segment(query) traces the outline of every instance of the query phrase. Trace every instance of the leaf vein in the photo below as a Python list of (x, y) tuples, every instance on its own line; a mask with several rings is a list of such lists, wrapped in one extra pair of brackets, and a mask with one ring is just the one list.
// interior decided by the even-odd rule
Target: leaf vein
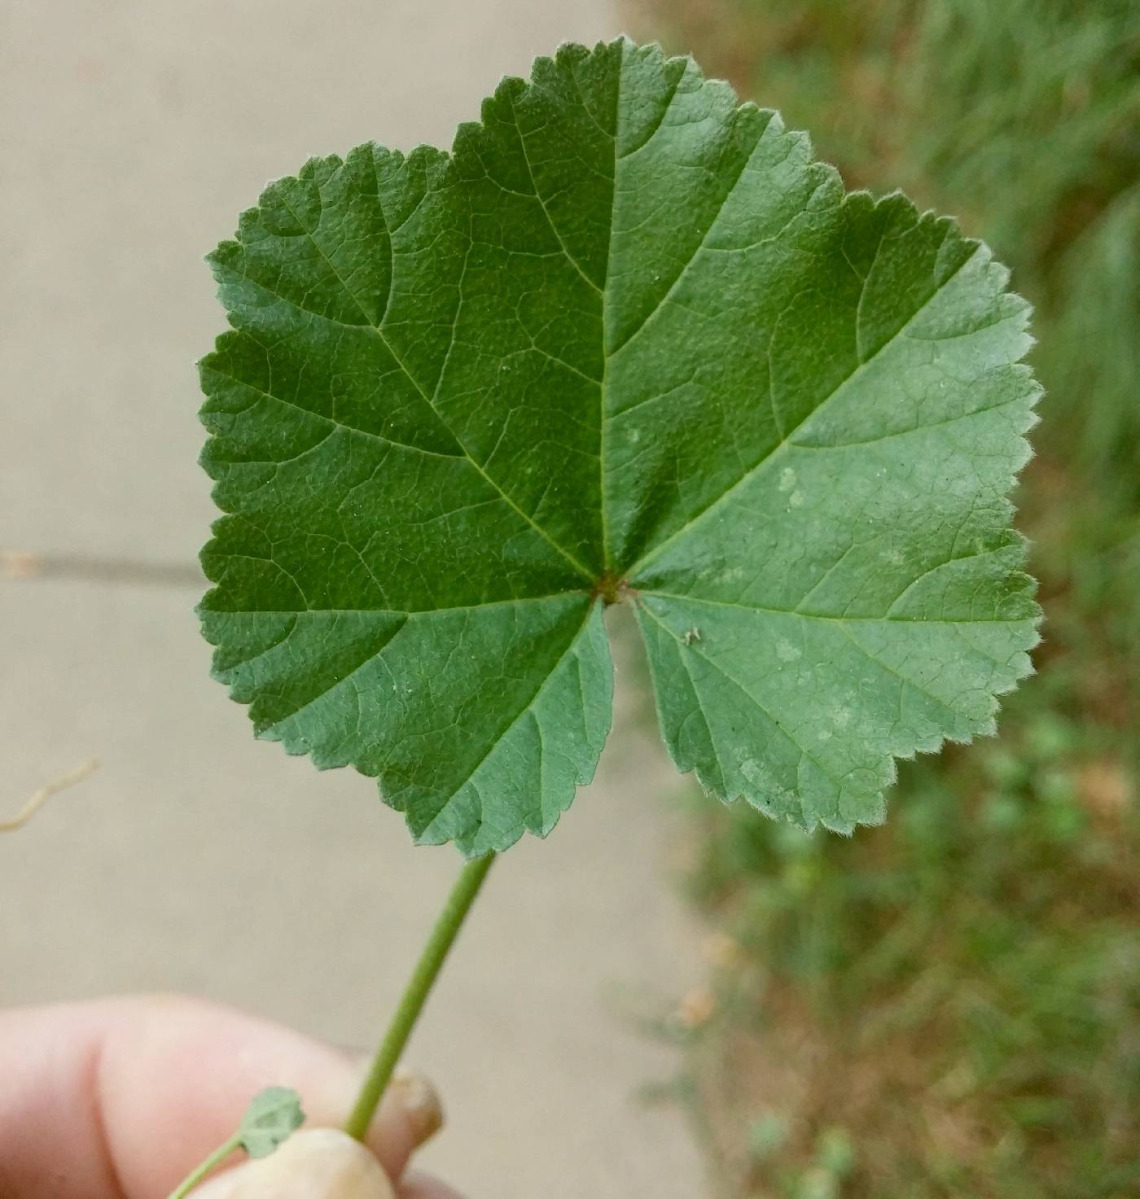
[(980, 250), (975, 250), (943, 281), (896, 332), (868, 358), (861, 362), (824, 397), (739, 479), (666, 538), (650, 549), (626, 572), (632, 576), (666, 548), (689, 530), (751, 479), (779, 451), (790, 443), (790, 439), (806, 422), (852, 383), (888, 347), (893, 344), (944, 290), (968, 262), (972, 261)]
[[(359, 300), (318, 243), (313, 233), (302, 225), (307, 236), (351, 299), (356, 303), (371, 330), (375, 333), (401, 371), (424, 400), (451, 432), (455, 435), (436, 407), (432, 397), (430, 397), (397, 352), (380, 327), (372, 322)], [(559, 543), (515, 502), (508, 494), (481, 466), (458, 437), (457, 441), (467, 458), (482, 477), (505, 499), (507, 503), (580, 573), (587, 578), (592, 578), (591, 572), (572, 554)], [(283, 200), (285, 207), (292, 213), (290, 206)], [(453, 345), (455, 328), (453, 324), (452, 339)]]

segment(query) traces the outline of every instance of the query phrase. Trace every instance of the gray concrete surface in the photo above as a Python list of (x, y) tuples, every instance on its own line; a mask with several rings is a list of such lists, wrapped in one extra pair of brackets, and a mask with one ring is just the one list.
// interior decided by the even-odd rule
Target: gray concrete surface
[[(193, 464), (200, 439), (192, 363), (222, 324), (201, 258), (268, 178), (295, 169), (309, 153), (342, 150), (370, 136), (405, 148), (421, 140), (443, 141), (499, 78), (567, 38), (588, 40), (614, 32), (616, 20), (605, 0), (135, 0), (2, 0), (0, 21), (0, 550), (171, 565), (173, 577), (153, 584), (76, 575), (0, 581), (0, 811), (93, 752), (104, 761), (98, 776), (56, 801), (21, 835), (0, 839), (0, 1002), (29, 1003), (139, 989), (188, 989), (262, 1012), (338, 1042), (362, 1046), (373, 1040), (459, 862), (451, 850), (415, 850), (368, 781), (341, 771), (322, 776), (250, 736), (244, 715), (207, 676), (208, 654), (190, 613), (197, 589), (184, 581), (211, 517), (206, 481)], [(636, 1091), (674, 1069), (672, 1052), (637, 1029), (623, 998), (635, 994), (665, 1008), (700, 974), (695, 934), (668, 881), (670, 770), (626, 720), (600, 773), (548, 844), (524, 843), (500, 862), (412, 1046), (411, 1059), (437, 1078), (450, 1105), (450, 1125), (424, 1161), (481, 1199), (691, 1199), (702, 1192), (699, 1160), (680, 1112), (642, 1105)]]

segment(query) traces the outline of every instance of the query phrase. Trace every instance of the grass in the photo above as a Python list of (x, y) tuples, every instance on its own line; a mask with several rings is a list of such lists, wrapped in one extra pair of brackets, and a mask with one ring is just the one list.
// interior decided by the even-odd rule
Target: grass
[(789, 125), (811, 128), (819, 155), (838, 163), (849, 185), (903, 189), (987, 239), (1037, 308), (1035, 366), (1048, 390), (1037, 449), (1017, 497), (1047, 617), (1036, 677), (1006, 704), (998, 739), (903, 765), (887, 825), (844, 840), (776, 827), (742, 806), (716, 811), (693, 805), (699, 840), (688, 888), (711, 922), (715, 964), (710, 992), (691, 1005), (687, 1091), (726, 1197), (937, 1199), (948, 1197), (1114, 1199), (1140, 1191), (1140, 943), (1135, 916), (1140, 893), (1137, 719), (1140, 714), (1140, 310), (1140, 8), (1124, 0), (641, 0), (634, 32), (693, 52), (708, 72), (729, 77), (741, 93), (782, 110)]

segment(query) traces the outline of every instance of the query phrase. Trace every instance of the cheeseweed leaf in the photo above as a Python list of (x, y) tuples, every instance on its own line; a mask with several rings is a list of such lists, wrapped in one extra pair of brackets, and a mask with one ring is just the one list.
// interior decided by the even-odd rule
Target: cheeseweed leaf
[(1025, 366), (1027, 304), (1005, 290), (1008, 274), (948, 219), (918, 213), (906, 197), (846, 194), (834, 169), (812, 161), (808, 140), (679, 58), (621, 40), (536, 60), (530, 80), (506, 79), (446, 154), (423, 146), (406, 156), (369, 144), (273, 183), (211, 258), (232, 327), (203, 362), (205, 458), (223, 516), (202, 559), (214, 587), (200, 607), (205, 634), (216, 647), (215, 673), (249, 709), (257, 732), (325, 767), (350, 765), (374, 777), (421, 842), (455, 841), (469, 856), (507, 848), (526, 830), (545, 836), (594, 769), (611, 722), (612, 667), (601, 615), (606, 601), (631, 600), (646, 643), (663, 733), (675, 762), (723, 800), (741, 797), (772, 815), (843, 831), (880, 818), (895, 759), (992, 730), (997, 697), (1028, 672), (1038, 615), (1006, 494), (1023, 463), (1038, 390)]

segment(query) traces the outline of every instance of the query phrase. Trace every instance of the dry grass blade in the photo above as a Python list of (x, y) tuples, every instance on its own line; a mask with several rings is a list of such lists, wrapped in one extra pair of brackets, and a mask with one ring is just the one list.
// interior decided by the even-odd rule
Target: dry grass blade
[(99, 765), (97, 758), (91, 758), (64, 775), (48, 783), (33, 794), (16, 816), (9, 820), (0, 822), (0, 833), (14, 832), (24, 827), (51, 796), (78, 783), (93, 773)]

